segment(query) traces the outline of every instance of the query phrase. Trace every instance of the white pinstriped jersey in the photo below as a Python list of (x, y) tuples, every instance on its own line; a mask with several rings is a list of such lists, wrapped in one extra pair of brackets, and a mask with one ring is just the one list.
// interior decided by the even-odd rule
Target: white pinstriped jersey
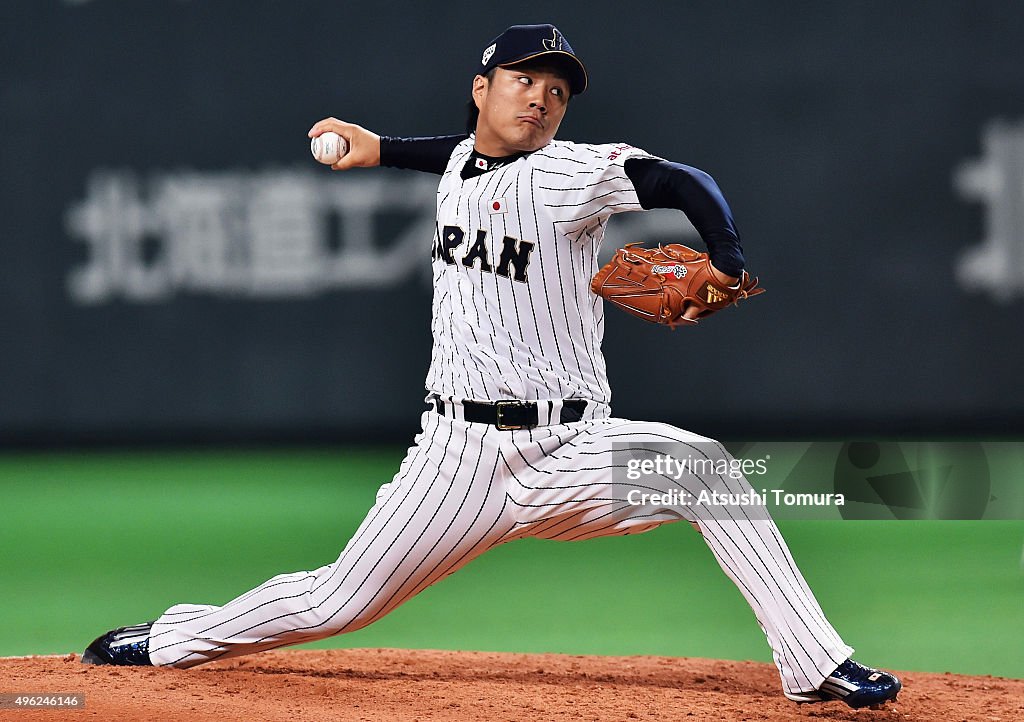
[(590, 292), (590, 280), (597, 271), (598, 251), (609, 217), (618, 212), (643, 210), (623, 166), (626, 158), (654, 158), (643, 150), (622, 144), (594, 145), (555, 140), (541, 149), (504, 166), (463, 181), (460, 174), (473, 149), (473, 135), (457, 145), (440, 180), (432, 261), (434, 290), (432, 360), (426, 383), (427, 391), (446, 398), (484, 400), (513, 399), (540, 400), (579, 398), (607, 405), (611, 398), (601, 346), (605, 321), (600, 298)]

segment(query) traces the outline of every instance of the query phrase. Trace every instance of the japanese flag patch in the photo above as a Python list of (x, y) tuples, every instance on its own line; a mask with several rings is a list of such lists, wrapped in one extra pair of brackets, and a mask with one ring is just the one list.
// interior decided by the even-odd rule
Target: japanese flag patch
[(489, 204), (489, 214), (491, 215), (507, 213), (507, 205), (505, 199), (503, 198), (496, 198), (491, 200)]

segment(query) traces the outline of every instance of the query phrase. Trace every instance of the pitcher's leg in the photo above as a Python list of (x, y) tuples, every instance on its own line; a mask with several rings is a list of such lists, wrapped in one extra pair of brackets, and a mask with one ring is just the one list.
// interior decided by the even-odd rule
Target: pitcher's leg
[(854, 649), (844, 643), (827, 619), (797, 566), (776, 525), (765, 507), (751, 503), (702, 503), (696, 500), (715, 492), (733, 499), (754, 499), (752, 486), (731, 464), (732, 458), (720, 443), (667, 425), (656, 424), (645, 432), (676, 439), (673, 453), (691, 461), (690, 469), (673, 476), (665, 485), (689, 495), (678, 506), (679, 514), (695, 524), (724, 572), (737, 586), (750, 605), (768, 640), (786, 692), (793, 693), (817, 689), (829, 674), (850, 657)]
[[(629, 482), (621, 465), (627, 459), (663, 454), (672, 447), (679, 456), (715, 460), (729, 456), (718, 442), (665, 424), (614, 419), (534, 431), (524, 442), (521, 434), (502, 460), (513, 479), (515, 510), (524, 534), (567, 541), (646, 531), (662, 523), (685, 519), (697, 525), (717, 561), (749, 603), (769, 641), (786, 692), (794, 693), (818, 688), (824, 679), (853, 653), (828, 622), (795, 563), (777, 527), (764, 509), (752, 515), (742, 506), (714, 508), (691, 503), (629, 503), (629, 491), (663, 494), (673, 489), (689, 494), (688, 500), (696, 499), (701, 491), (741, 493), (753, 491), (744, 478), (715, 473), (716, 463), (709, 464), (712, 473), (649, 476)], [(621, 458), (612, 459), (613, 448), (619, 451)]]
[(723, 520), (718, 517), (699, 520), (699, 531), (724, 572), (737, 586), (750, 605), (767, 638), (785, 690), (792, 693), (817, 689), (825, 678), (853, 653), (853, 648), (845, 644), (828, 621), (794, 561), (774, 522), (770, 520)]
[(505, 498), (493, 481), (497, 454), (483, 437), (497, 432), (493, 429), (455, 422), (430, 413), (425, 429), (430, 438), (412, 451), (394, 481), (387, 486), (336, 562), (313, 571), (279, 575), (223, 606), (177, 605), (167, 610), (151, 628), (149, 653), (152, 664), (187, 667), (209, 661), (308, 641), (359, 629), (387, 614), (409, 598), (479, 555), (506, 533), (511, 524), (504, 513)]

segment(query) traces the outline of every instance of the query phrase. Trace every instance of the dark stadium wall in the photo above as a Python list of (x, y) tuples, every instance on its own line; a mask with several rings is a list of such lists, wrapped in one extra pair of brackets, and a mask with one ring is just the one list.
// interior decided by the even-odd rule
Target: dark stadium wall
[[(389, 135), (458, 133), (475, 63), (486, 42), (510, 23), (550, 21), (560, 26), (589, 68), (591, 89), (572, 103), (560, 137), (584, 141), (624, 141), (711, 172), (733, 205), (750, 266), (769, 293), (695, 328), (668, 332), (609, 309), (605, 344), (617, 415), (666, 420), (709, 435), (1019, 435), (1024, 429), (1022, 314), (1024, 310), (1024, 6), (994, 2), (740, 3), (695, 2), (622, 8), (617, 2), (521, 3), (514, 14), (464, 2), (354, 7), (350, 4), (151, 1), (143, 4), (19, 0), (0, 6), (0, 346), (0, 441), (355, 439), (407, 435), (417, 424), (430, 352), (428, 271), (434, 184), (429, 175), (378, 170), (333, 174), (310, 159), (306, 131), (314, 121), (332, 114)], [(604, 250), (631, 240), (700, 242), (680, 213), (660, 212), (613, 219)]]

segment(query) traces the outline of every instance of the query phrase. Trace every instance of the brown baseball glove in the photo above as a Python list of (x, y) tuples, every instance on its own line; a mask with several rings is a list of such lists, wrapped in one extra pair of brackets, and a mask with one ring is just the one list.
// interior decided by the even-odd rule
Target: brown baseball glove
[[(730, 287), (722, 284), (713, 275), (708, 255), (680, 244), (660, 245), (656, 248), (639, 247), (635, 244), (630, 244), (616, 252), (612, 260), (594, 276), (591, 286), (593, 292), (631, 314), (648, 321), (673, 327), (680, 325), (697, 325), (697, 320), (747, 298), (764, 292), (763, 288), (756, 287), (759, 279), (750, 277), (745, 270), (736, 285)], [(694, 319), (683, 318), (683, 314), (691, 303), (700, 309)]]

